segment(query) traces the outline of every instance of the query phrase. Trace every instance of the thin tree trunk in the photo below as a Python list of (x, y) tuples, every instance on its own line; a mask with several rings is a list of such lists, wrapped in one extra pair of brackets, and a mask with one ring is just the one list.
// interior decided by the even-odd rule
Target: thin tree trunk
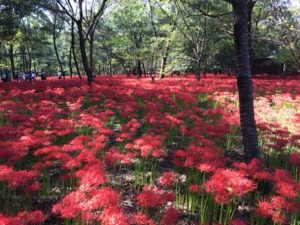
[(137, 69), (138, 77), (141, 78), (142, 76), (142, 67), (141, 62), (142, 61), (138, 60), (137, 65)]
[(82, 25), (82, 20), (78, 20), (80, 21), (77, 21), (78, 32), (79, 36), (79, 42), (82, 59), (83, 66), (87, 76), (88, 80), (88, 84), (91, 85), (93, 81), (93, 78), (91, 70), (89, 66), (89, 64), (87, 56), (85, 42), (84, 33)]
[(109, 60), (109, 75), (112, 76), (112, 60)]
[(14, 50), (13, 45), (11, 42), (10, 47), (9, 54), (11, 66), (11, 70), (13, 79), (15, 79), (15, 71), (14, 56)]
[(32, 59), (30, 50), (29, 46), (28, 41), (26, 41), (26, 45), (28, 57), (28, 69), (27, 67), (28, 71), (31, 71), (32, 63)]
[(256, 124), (254, 116), (253, 91), (252, 81), (251, 76), (251, 69), (249, 56), (248, 29), (248, 19), (247, 5), (246, 0), (234, 0), (232, 1), (234, 16), (234, 40), (236, 52), (237, 64), (237, 80), (239, 96), (240, 118), (241, 129), (243, 138), (243, 143), (245, 156), (245, 160), (248, 161), (254, 158), (259, 158), (259, 152), (257, 135)]
[(59, 55), (56, 42), (57, 35), (56, 32), (56, 28), (57, 16), (56, 14), (54, 19), (53, 26), (53, 42), (54, 48), (58, 63), (59, 63), (60, 70), (62, 74), (63, 78), (65, 78), (64, 69), (60, 58)]
[(171, 42), (170, 39), (168, 39), (166, 44), (166, 48), (162, 58), (161, 61), (160, 77), (160, 79), (163, 79), (165, 76), (165, 72), (167, 71), (165, 71), (167, 63), (168, 55), (169, 55), (170, 47)]
[[(166, 73), (165, 69), (167, 64), (167, 60), (169, 55), (169, 53), (171, 46), (171, 39), (169, 38), (166, 43), (166, 46), (165, 51), (163, 55), (161, 60), (160, 79), (163, 79), (165, 76), (165, 71)], [(175, 29), (176, 26), (174, 25), (171, 30), (171, 34), (170, 35), (172, 34)]]
[(146, 78), (147, 73), (146, 75), (146, 70), (144, 62), (141, 63), (142, 67), (142, 72)]
[(24, 73), (26, 70), (26, 60), (25, 56), (26, 58), (25, 53), (24, 46), (21, 46), (20, 51), (21, 51), (22, 65), (22, 69)]
[(73, 57), (77, 73), (80, 79), (82, 79), (81, 73), (79, 67), (76, 54), (75, 49), (75, 39), (74, 26), (74, 22), (72, 19), (71, 30), (71, 45)]
[(94, 68), (94, 56), (93, 58), (94, 54), (93, 56), (94, 48), (94, 34), (95, 30), (92, 30), (90, 34), (90, 68), (93, 74)]
[(73, 75), (72, 60), (72, 47), (70, 47), (69, 52), (69, 67), (70, 73), (70, 77), (71, 79)]
[(201, 75), (201, 61), (198, 57), (195, 64), (195, 72), (197, 81), (200, 81)]

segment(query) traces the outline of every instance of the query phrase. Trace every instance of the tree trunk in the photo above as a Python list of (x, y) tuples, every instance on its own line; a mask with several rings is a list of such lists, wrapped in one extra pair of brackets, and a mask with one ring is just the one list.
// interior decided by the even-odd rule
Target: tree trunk
[(81, 53), (83, 66), (87, 76), (89, 86), (90, 85), (91, 85), (93, 81), (92, 71), (91, 71), (88, 60), (86, 50), (85, 42), (84, 33), (82, 25), (82, 20), (80, 20), (75, 23), (77, 23), (79, 38), (80, 51)]
[(165, 71), (167, 63), (167, 61), (170, 49), (170, 42), (172, 41), (168, 40), (166, 44), (166, 48), (161, 61), (160, 77), (160, 79), (163, 79), (165, 76), (165, 72), (167, 71)]
[(146, 70), (144, 62), (141, 63), (142, 67), (142, 72), (146, 78), (147, 75)]
[(232, 1), (234, 16), (234, 40), (236, 53), (237, 63), (237, 80), (239, 97), (240, 119), (241, 128), (243, 139), (243, 143), (245, 156), (245, 160), (248, 161), (254, 158), (259, 158), (259, 152), (257, 135), (256, 124), (254, 116), (253, 91), (252, 81), (251, 76), (251, 69), (249, 55), (248, 17), (247, 6), (246, 0), (234, 0)]
[(142, 67), (141, 62), (139, 59), (137, 63), (137, 69), (136, 67), (138, 76), (140, 79), (142, 76)]
[(253, 63), (254, 55), (253, 41), (252, 28), (252, 14), (254, 6), (256, 2), (256, 0), (251, 0), (247, 1), (248, 20), (248, 32), (249, 39), (248, 41), (249, 45), (249, 49), (250, 65), (254, 64)]
[(200, 81), (201, 75), (201, 60), (199, 58), (196, 60), (195, 67), (195, 72), (197, 81)]
[(63, 77), (65, 78), (64, 69), (60, 58), (59, 55), (56, 42), (57, 35), (56, 34), (56, 15), (55, 17), (53, 27), (53, 43), (55, 52), (57, 59), (60, 69), (61, 72)]
[[(163, 55), (161, 60), (160, 79), (163, 79), (165, 76), (165, 71), (166, 73), (165, 69), (167, 64), (167, 60), (169, 55), (169, 53), (171, 46), (171, 39), (169, 38), (166, 43), (166, 46), (165, 51)], [(171, 35), (175, 29), (175, 26), (173, 26), (171, 31)]]
[(109, 75), (112, 76), (112, 60), (109, 60)]
[(28, 65), (27, 70), (30, 71), (31, 71), (32, 63), (32, 59), (30, 49), (28, 42), (29, 41), (26, 41), (26, 45), (28, 57)]
[(72, 19), (71, 32), (71, 45), (73, 57), (77, 73), (80, 79), (82, 79), (81, 73), (80, 72), (78, 63), (76, 54), (75, 49), (75, 41), (74, 26), (74, 22)]
[(69, 67), (70, 73), (70, 77), (71, 79), (73, 75), (72, 60), (72, 47), (70, 47), (69, 52)]
[(93, 56), (94, 44), (94, 34), (95, 30), (93, 30), (92, 32), (91, 30), (90, 37), (90, 69), (92, 72), (93, 75), (94, 67), (94, 60)]
[(26, 59), (24, 46), (21, 46), (20, 50), (21, 54), (22, 64), (22, 69), (24, 73), (26, 70)]
[(15, 71), (14, 56), (14, 50), (13, 45), (11, 42), (10, 47), (9, 54), (11, 66), (12, 78), (15, 79)]

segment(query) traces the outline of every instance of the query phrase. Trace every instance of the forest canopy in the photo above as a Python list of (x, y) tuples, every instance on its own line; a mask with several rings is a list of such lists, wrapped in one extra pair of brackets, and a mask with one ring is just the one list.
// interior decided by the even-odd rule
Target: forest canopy
[[(232, 6), (225, 1), (213, 0), (177, 0), (173, 1), (161, 0), (117, 0), (97, 1), (91, 0), (79, 1), (59, 0), (25, 1), (15, 0), (11, 1), (1, 0), (0, 33), (0, 65), (1, 69), (7, 68), (14, 73), (21, 71), (35, 71), (41, 73), (54, 74), (61, 71), (68, 75), (86, 73), (87, 69), (93, 74), (109, 74), (137, 72), (153, 70), (163, 75), (172, 71), (191, 72), (197, 70), (206, 71), (225, 71), (229, 73), (235, 70), (235, 63), (233, 39), (233, 22)], [(299, 6), (296, 1), (266, 0), (254, 1), (248, 1), (249, 13), (249, 49), (254, 72), (279, 73), (300, 71), (300, 23)], [(83, 46), (85, 54), (82, 58), (82, 51)]]

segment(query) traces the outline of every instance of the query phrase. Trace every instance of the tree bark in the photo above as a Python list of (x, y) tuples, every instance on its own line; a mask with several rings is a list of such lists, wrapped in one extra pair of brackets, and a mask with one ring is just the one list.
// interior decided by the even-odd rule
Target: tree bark
[(142, 76), (142, 65), (140, 60), (138, 60), (137, 65), (137, 69), (136, 67), (138, 76), (140, 79)]
[(92, 30), (90, 34), (90, 69), (93, 75), (94, 67), (94, 56), (93, 58), (94, 54), (93, 56), (94, 50), (94, 36), (95, 30)]
[(23, 72), (26, 72), (27, 68), (25, 67), (27, 67), (26, 64), (26, 59), (24, 46), (21, 46), (20, 50), (21, 54), (22, 62), (22, 68)]
[(82, 78), (79, 67), (76, 54), (75, 49), (75, 39), (74, 26), (74, 22), (72, 19), (71, 30), (71, 45), (73, 57), (77, 73), (80, 79), (82, 79)]
[(11, 42), (10, 47), (9, 54), (11, 66), (11, 70), (13, 79), (15, 79), (15, 71), (14, 56), (14, 50), (13, 45)]
[(253, 43), (252, 26), (252, 15), (254, 6), (256, 2), (256, 0), (250, 0), (248, 1), (247, 2), (248, 25), (248, 30), (249, 42), (248, 40), (249, 46), (249, 50), (250, 64), (253, 65), (254, 53)]
[(91, 71), (88, 60), (86, 51), (85, 40), (82, 21), (81, 19), (77, 21), (76, 21), (78, 29), (79, 39), (80, 51), (81, 53), (83, 66), (87, 76), (88, 80), (88, 84), (91, 85), (93, 81), (92, 71)]
[(69, 67), (70, 73), (70, 77), (71, 79), (73, 75), (72, 60), (72, 47), (70, 47), (69, 52)]
[(201, 60), (199, 58), (196, 60), (195, 67), (195, 72), (197, 81), (200, 81), (201, 75)]
[(254, 116), (253, 91), (252, 81), (251, 76), (251, 69), (249, 53), (249, 47), (248, 24), (248, 19), (247, 0), (234, 0), (232, 1), (234, 16), (234, 39), (237, 62), (237, 80), (239, 97), (240, 119), (241, 128), (243, 139), (243, 144), (245, 156), (245, 160), (248, 161), (254, 158), (259, 158), (259, 152), (257, 135), (256, 124)]
[(53, 26), (53, 43), (56, 56), (59, 64), (60, 70), (62, 74), (63, 78), (65, 78), (64, 69), (59, 55), (56, 42), (57, 35), (56, 32), (56, 28), (57, 16), (56, 14), (54, 19)]
[(167, 71), (165, 71), (167, 63), (167, 61), (170, 49), (170, 43), (171, 43), (170, 39), (168, 39), (166, 44), (166, 48), (161, 61), (160, 79), (163, 79), (165, 76), (165, 72)]
[(31, 71), (32, 64), (32, 60), (31, 53), (29, 45), (28, 40), (26, 42), (26, 46), (28, 57), (28, 65), (27, 70), (30, 71)]

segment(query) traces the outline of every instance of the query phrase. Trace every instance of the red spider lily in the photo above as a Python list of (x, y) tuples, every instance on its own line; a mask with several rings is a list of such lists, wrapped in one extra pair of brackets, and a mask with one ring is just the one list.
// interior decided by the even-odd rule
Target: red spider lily
[(205, 184), (205, 190), (209, 193), (211, 193), (215, 195), (215, 201), (219, 203), (225, 203), (229, 200), (231, 196), (236, 196), (240, 197), (252, 191), (256, 188), (256, 186), (251, 180), (247, 179), (245, 175), (237, 171), (226, 169), (218, 169), (213, 175)]
[(289, 159), (291, 163), (295, 165), (300, 167), (300, 153), (292, 153), (291, 155), (290, 153)]
[(12, 164), (13, 164), (19, 160), (20, 160), (27, 154), (28, 148), (28, 147), (21, 142), (14, 141), (10, 141), (4, 142), (0, 141), (0, 158), (4, 159), (7, 163)]
[(5, 216), (1, 214), (0, 215), (0, 225), (22, 225), (24, 224), (22, 220), (19, 218), (15, 217), (11, 217)]
[(91, 165), (87, 165), (82, 169), (78, 170), (75, 174), (76, 176), (79, 180), (80, 190), (89, 190), (92, 188), (97, 187), (102, 184), (106, 182), (104, 167), (104, 166), (100, 161), (96, 164)]
[(98, 208), (105, 208), (118, 205), (120, 199), (119, 195), (116, 191), (109, 187), (104, 187), (104, 188), (92, 191), (90, 194), (92, 196), (88, 203), (93, 209)]
[(99, 222), (103, 225), (129, 225), (127, 221), (127, 219), (122, 211), (118, 206), (113, 206), (115, 207), (109, 207), (111, 208), (104, 209), (99, 218)]
[(261, 180), (271, 180), (272, 178), (272, 174), (269, 172), (264, 169), (266, 168), (263, 168), (263, 165), (259, 159), (254, 159), (247, 163), (241, 162), (243, 163), (234, 162), (233, 165), (234, 168), (238, 169), (239, 172), (244, 174), (246, 176), (253, 177), (254, 179)]
[(155, 222), (153, 220), (149, 219), (148, 218), (146, 215), (140, 212), (138, 213), (134, 216), (134, 219), (137, 225), (155, 225)]
[(24, 223), (25, 224), (42, 224), (45, 218), (45, 216), (41, 211), (37, 210), (38, 211), (26, 212), (28, 211), (18, 213), (17, 217), (19, 217)]
[(0, 215), (0, 225), (33, 225), (42, 224), (45, 218), (44, 214), (40, 211), (37, 210), (37, 211), (28, 212), (26, 211), (18, 213), (16, 216), (12, 217), (8, 217), (1, 214)]
[(136, 139), (134, 142), (133, 148), (139, 150), (140, 150), (141, 157), (146, 158), (150, 156), (157, 157), (155, 158), (161, 157), (165, 157), (165, 155), (166, 155), (162, 149), (162, 147), (163, 137), (159, 135), (153, 136), (155, 135), (146, 135), (139, 139)]
[(61, 215), (62, 218), (75, 218), (80, 214), (82, 210), (80, 206), (80, 203), (85, 202), (86, 198), (86, 196), (84, 193), (80, 192), (72, 192), (70, 193), (64, 197), (62, 201), (56, 204), (52, 207), (52, 211), (54, 214), (58, 214)]
[(12, 167), (9, 167), (5, 165), (0, 165), (0, 181), (6, 181), (8, 178), (9, 177), (14, 173), (14, 171)]
[[(173, 156), (173, 163), (177, 166), (179, 166), (191, 168), (195, 168), (203, 172), (212, 172), (219, 168), (223, 167), (224, 161), (223, 163), (222, 156), (222, 150), (219, 149), (213, 146), (210, 142), (206, 142), (207, 145), (208, 146), (202, 146), (190, 145), (186, 151), (180, 150), (175, 151), (174, 155)], [(202, 139), (204, 140), (206, 141), (206, 139)]]
[(180, 213), (177, 209), (173, 208), (168, 208), (165, 213), (161, 221), (161, 225), (176, 225), (179, 219), (181, 214)]
[(270, 198), (270, 201), (260, 201), (256, 210), (256, 214), (263, 217), (272, 218), (273, 221), (280, 224), (284, 224), (288, 223), (288, 221), (287, 216), (288, 212), (295, 211), (299, 210), (299, 205), (298, 207), (295, 203), (289, 202), (283, 197), (279, 196), (274, 196)]
[(283, 196), (290, 199), (297, 197), (300, 191), (300, 184), (291, 177), (288, 173), (288, 172), (282, 169), (276, 169), (274, 174), (273, 179), (275, 182), (276, 192), (282, 196)]
[(230, 225), (248, 225), (248, 223), (241, 219), (234, 219), (230, 221)]
[(150, 186), (146, 186), (142, 192), (137, 196), (138, 205), (149, 208), (152, 207), (159, 207), (167, 203), (167, 202), (171, 202), (175, 201), (175, 197), (173, 193), (169, 192), (165, 192), (161, 190), (156, 187), (151, 188)]
[(165, 187), (172, 187), (177, 178), (177, 175), (172, 171), (168, 172), (166, 172), (161, 175), (158, 180), (159, 184), (160, 184)]
[(112, 167), (119, 163), (122, 164), (131, 164), (133, 161), (136, 155), (134, 152), (123, 153), (117, 152), (119, 151), (115, 148), (110, 148), (108, 152), (105, 153), (105, 162), (107, 166)]
[(190, 185), (189, 187), (189, 191), (193, 193), (198, 193), (202, 191), (200, 190), (203, 190), (202, 186), (198, 185)]
[(121, 131), (118, 135), (117, 133), (116, 141), (121, 142), (125, 140), (129, 140), (132, 139), (132, 138), (136, 132), (141, 126), (141, 124), (135, 119), (131, 119), (127, 124), (123, 124), (121, 128)]
[(5, 166), (0, 166), (0, 181), (2, 181), (7, 182), (10, 188), (15, 189), (19, 187), (26, 187), (27, 185), (28, 189), (27, 190), (37, 191), (39, 189), (39, 185), (37, 184), (35, 180), (40, 176), (40, 173), (34, 170), (28, 171), (22, 170), (16, 171), (9, 167)]

